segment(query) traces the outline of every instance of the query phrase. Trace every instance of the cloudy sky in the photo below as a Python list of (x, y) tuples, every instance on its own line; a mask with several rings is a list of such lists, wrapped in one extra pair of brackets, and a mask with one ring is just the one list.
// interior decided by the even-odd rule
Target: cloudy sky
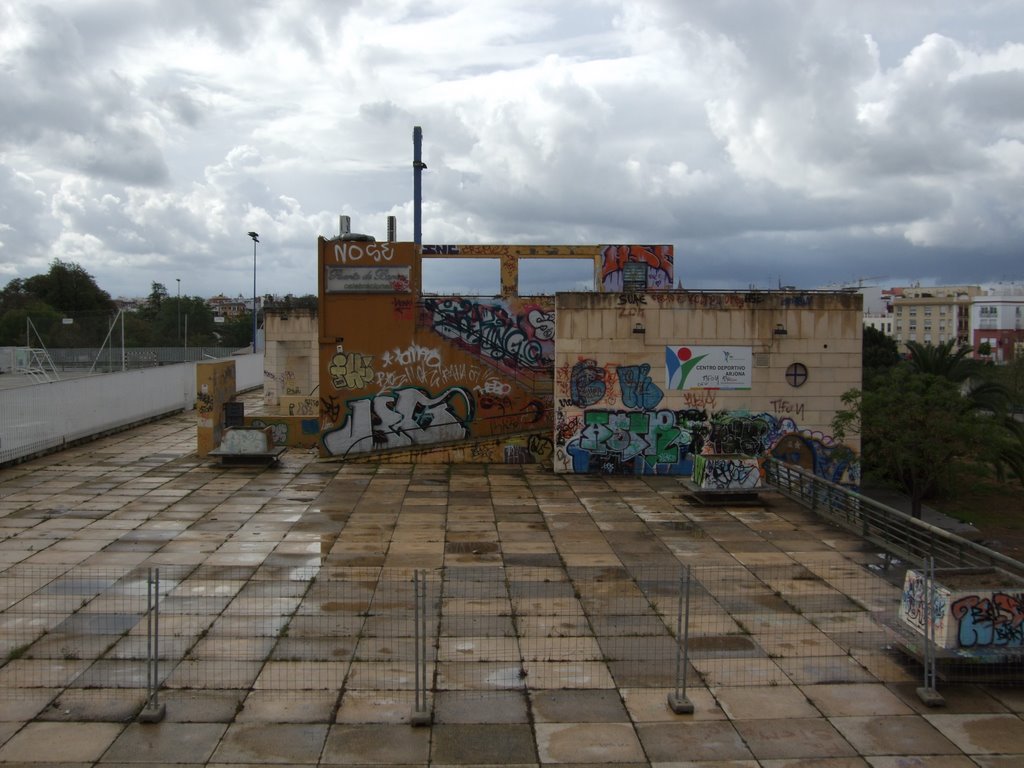
[[(336, 234), (338, 213), (352, 216), (354, 230), (385, 238), (387, 215), (397, 215), (399, 240), (412, 240), (412, 128), (424, 128), (424, 243), (673, 243), (679, 279), (691, 288), (809, 287), (868, 278), (875, 284), (980, 282), (1024, 278), (1024, 4), (1017, 0), (181, 0), (0, 0), (0, 283), (42, 272), (53, 258), (78, 262), (112, 295), (146, 295), (153, 280), (190, 295), (252, 294), (252, 244), (245, 232), (259, 231), (259, 293), (315, 293), (316, 236)], [(459, 274), (444, 285), (464, 290)]]

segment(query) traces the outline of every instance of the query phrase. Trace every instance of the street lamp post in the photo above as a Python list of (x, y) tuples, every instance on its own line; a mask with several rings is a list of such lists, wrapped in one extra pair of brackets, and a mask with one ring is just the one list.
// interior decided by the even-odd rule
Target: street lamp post
[(181, 323), (180, 300), (181, 294), (180, 287), (181, 279), (176, 277), (177, 285), (177, 303), (176, 307), (177, 311), (177, 343), (180, 348), (181, 345)]
[(256, 353), (257, 341), (257, 315), (256, 270), (256, 247), (259, 240), (259, 236), (257, 232), (251, 231), (247, 234), (253, 241), (253, 314), (252, 321), (253, 325), (252, 336), (252, 350), (254, 354)]

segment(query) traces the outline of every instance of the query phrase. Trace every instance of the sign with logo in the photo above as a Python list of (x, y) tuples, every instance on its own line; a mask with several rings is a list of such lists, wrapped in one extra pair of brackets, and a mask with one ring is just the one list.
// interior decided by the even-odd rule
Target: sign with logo
[(674, 390), (707, 389), (751, 389), (752, 351), (750, 347), (685, 346), (666, 346), (667, 387)]
[(342, 267), (328, 266), (326, 270), (326, 293), (407, 293), (411, 291), (409, 266), (376, 266)]

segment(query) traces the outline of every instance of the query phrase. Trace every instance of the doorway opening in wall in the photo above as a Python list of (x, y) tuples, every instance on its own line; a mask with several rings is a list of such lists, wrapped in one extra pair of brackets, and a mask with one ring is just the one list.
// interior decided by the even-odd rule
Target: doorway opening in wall
[(593, 259), (537, 258), (520, 258), (519, 264), (517, 293), (521, 296), (550, 295), (560, 292), (594, 291), (594, 263)]
[(428, 294), (482, 296), (498, 296), (501, 290), (500, 259), (496, 258), (422, 258), (422, 292)]

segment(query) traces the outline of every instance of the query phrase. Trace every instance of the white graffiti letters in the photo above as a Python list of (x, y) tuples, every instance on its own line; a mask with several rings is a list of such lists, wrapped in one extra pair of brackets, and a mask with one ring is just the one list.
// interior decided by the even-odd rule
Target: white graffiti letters
[(325, 433), (323, 441), (328, 452), (333, 455), (343, 455), (452, 440), (461, 440), (469, 436), (468, 424), (472, 421), (475, 405), (472, 395), (464, 389), (455, 387), (435, 397), (425, 390), (418, 388), (408, 388), (348, 402), (349, 410), (344, 422), (338, 429)]
[(383, 261), (391, 261), (394, 255), (391, 244), (386, 242), (381, 243), (356, 241), (347, 241), (334, 244), (334, 251), (335, 261), (342, 264), (358, 262), (364, 260), (379, 263)]

